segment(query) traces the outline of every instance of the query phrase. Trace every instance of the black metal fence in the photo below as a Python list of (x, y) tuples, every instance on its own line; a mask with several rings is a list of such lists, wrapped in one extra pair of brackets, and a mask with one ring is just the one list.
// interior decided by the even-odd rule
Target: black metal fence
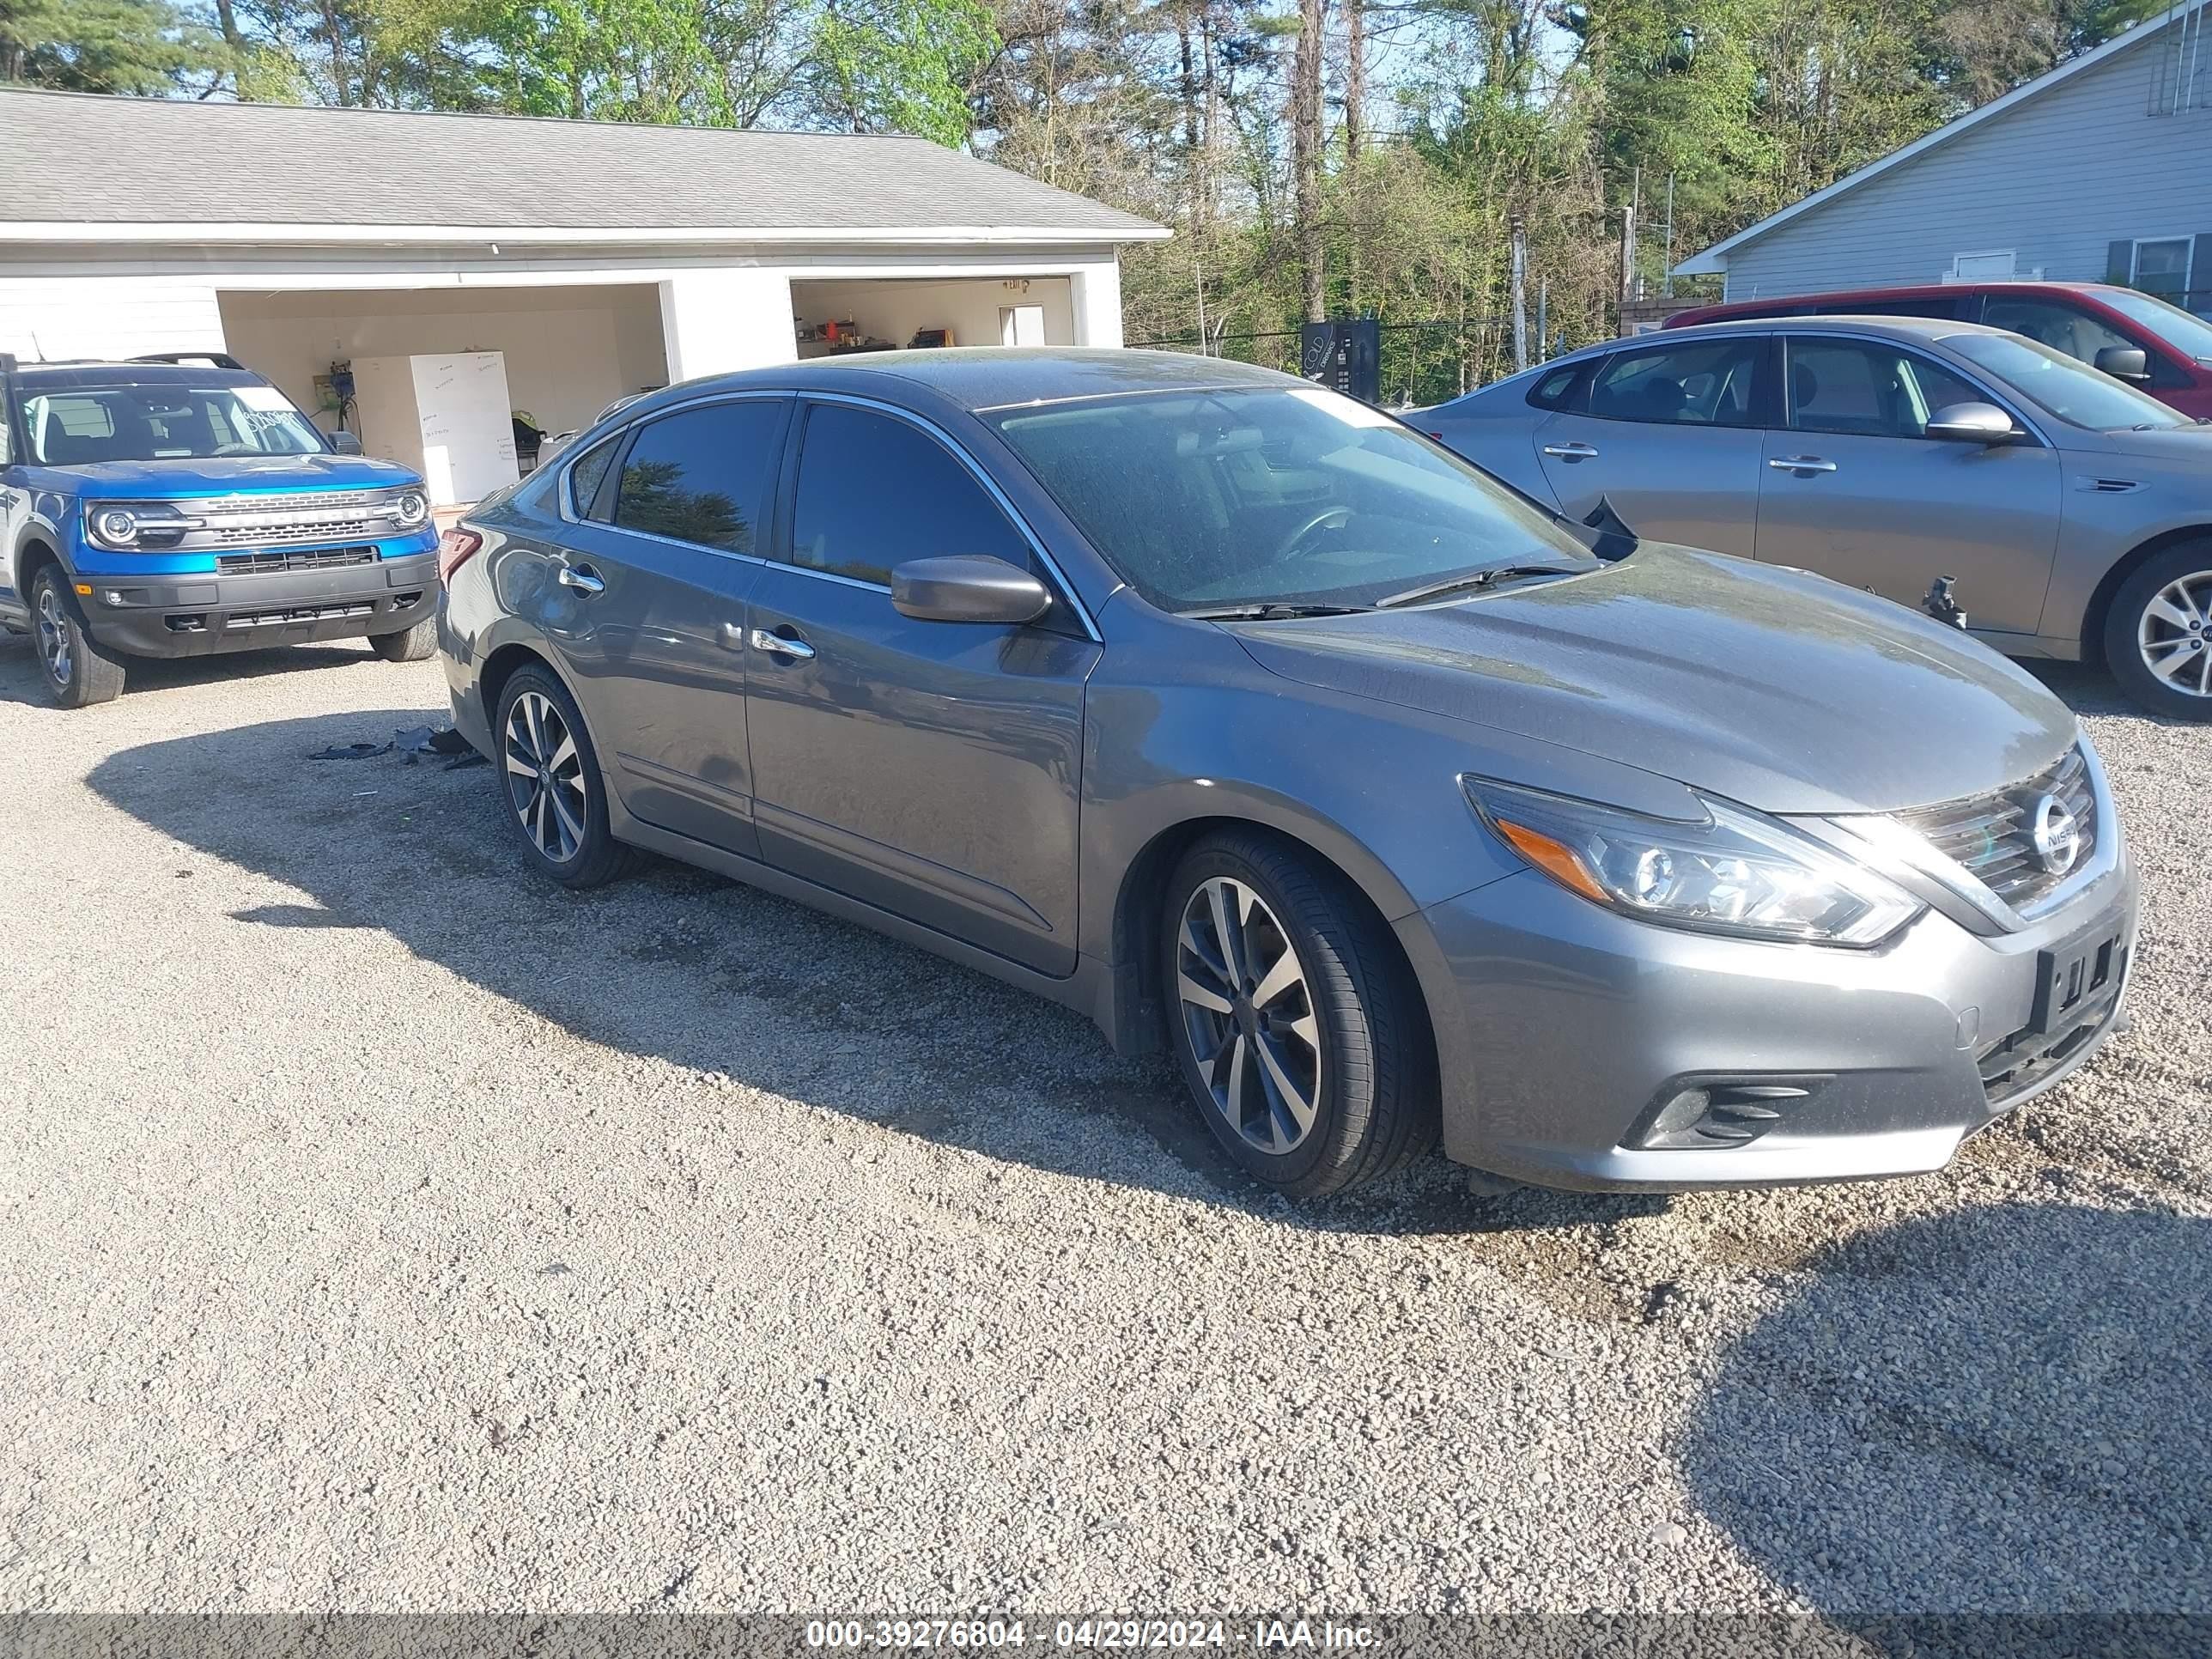
[[(1436, 404), (1460, 395), (1512, 370), (1512, 334), (1507, 319), (1465, 319), (1380, 324), (1380, 403), (1390, 408)], [(1291, 329), (1201, 337), (1196, 334), (1127, 341), (1130, 346), (1222, 357), (1296, 374), (1300, 371), (1300, 330)], [(1536, 350), (1532, 318), (1529, 350)]]

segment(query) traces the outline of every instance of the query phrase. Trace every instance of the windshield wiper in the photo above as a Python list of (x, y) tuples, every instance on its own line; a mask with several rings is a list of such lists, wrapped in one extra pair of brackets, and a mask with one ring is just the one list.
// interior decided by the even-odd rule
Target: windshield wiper
[(1480, 590), (1506, 578), (1544, 574), (1577, 574), (1575, 568), (1551, 564), (1510, 564), (1484, 569), (1413, 587), (1377, 600), (1376, 609), (1395, 608), (1438, 598), (1455, 592)]
[(1210, 620), (1266, 620), (1335, 616), (1363, 613), (1371, 607), (1338, 604), (1263, 602), (1206, 609), (1188, 610), (1177, 613), (1187, 618)]

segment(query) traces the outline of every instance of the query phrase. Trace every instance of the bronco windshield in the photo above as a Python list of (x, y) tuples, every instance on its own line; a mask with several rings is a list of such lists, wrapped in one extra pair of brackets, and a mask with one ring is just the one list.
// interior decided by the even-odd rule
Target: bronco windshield
[(277, 389), (254, 383), (204, 387), (172, 382), (25, 386), (18, 392), (18, 410), (31, 464), (53, 465), (325, 453), (326, 446), (307, 420)]
[(1536, 507), (1375, 409), (1320, 387), (1288, 386), (1140, 393), (994, 410), (984, 415), (1121, 577), (1151, 602), (1168, 611), (1274, 604), (1361, 605), (1462, 575), (1532, 563), (1567, 572), (1596, 568), (1587, 548)]

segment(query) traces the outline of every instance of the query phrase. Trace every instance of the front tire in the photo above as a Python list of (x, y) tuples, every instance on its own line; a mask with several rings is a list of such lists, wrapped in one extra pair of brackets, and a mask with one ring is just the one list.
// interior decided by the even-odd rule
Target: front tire
[(564, 685), (545, 668), (528, 666), (517, 670), (501, 688), (495, 728), (497, 773), (502, 801), (530, 861), (544, 875), (572, 889), (599, 886), (625, 872), (631, 862), (631, 850), (612, 836), (609, 825), (604, 781), (583, 717)]
[(2199, 538), (2170, 548), (2146, 561), (2126, 578), (2114, 594), (2105, 623), (2103, 645), (2107, 665), (2124, 693), (2151, 713), (2195, 721), (2212, 721), (2212, 538)]
[(1419, 990), (1382, 922), (1341, 875), (1282, 841), (1258, 831), (1207, 836), (1186, 854), (1171, 880), (1162, 926), (1164, 997), (1178, 1066), (1211, 1132), (1249, 1176), (1294, 1198), (1321, 1197), (1383, 1176), (1428, 1151), (1437, 1141), (1438, 1108), (1434, 1052)]
[(410, 663), (428, 660), (437, 653), (436, 621), (432, 616), (399, 632), (368, 635), (368, 647), (379, 659), (390, 663)]
[(125, 672), (122, 659), (94, 640), (63, 570), (49, 563), (40, 570), (31, 586), (32, 631), (45, 672), (46, 689), (59, 708), (79, 708), (114, 700), (124, 689)]

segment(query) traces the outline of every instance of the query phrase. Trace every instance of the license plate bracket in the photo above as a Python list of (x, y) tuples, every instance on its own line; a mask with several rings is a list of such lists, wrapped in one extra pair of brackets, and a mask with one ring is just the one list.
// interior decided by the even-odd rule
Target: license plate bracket
[(2029, 1030), (2044, 1036), (2079, 1024), (2112, 1000), (2124, 979), (2128, 951), (2124, 929), (2113, 931), (2108, 923), (2038, 953), (2039, 978)]

